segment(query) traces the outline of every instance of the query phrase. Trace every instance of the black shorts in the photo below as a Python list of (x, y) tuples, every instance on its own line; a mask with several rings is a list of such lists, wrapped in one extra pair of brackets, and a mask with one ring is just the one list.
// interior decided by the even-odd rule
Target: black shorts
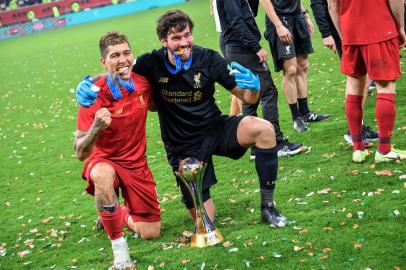
[(310, 35), (304, 15), (300, 14), (301, 15), (289, 16), (279, 16), (280, 20), (293, 36), (293, 43), (288, 45), (283, 44), (279, 38), (277, 34), (276, 29), (273, 23), (266, 17), (266, 28), (265, 37), (269, 42), (270, 49), (272, 54), (275, 70), (277, 72), (283, 69), (283, 65), (282, 60), (286, 59), (290, 59), (295, 57), (299, 55), (306, 55), (314, 52), (311, 41)]
[[(245, 116), (221, 116), (215, 124), (202, 135), (202, 142), (198, 145), (194, 145), (181, 152), (172, 151), (172, 152), (167, 151), (168, 160), (172, 167), (174, 172), (178, 170), (180, 160), (189, 157), (194, 157), (207, 163), (207, 167), (204, 175), (202, 188), (203, 192), (203, 201), (210, 199), (210, 187), (216, 183), (217, 181), (214, 170), (212, 159), (213, 155), (228, 157), (234, 159), (239, 159), (244, 155), (247, 149), (243, 147), (238, 143), (237, 134), (237, 129), (240, 122)], [(177, 182), (182, 192), (183, 196), (182, 200), (188, 209), (194, 207), (193, 202), (187, 189), (180, 178), (176, 177)]]

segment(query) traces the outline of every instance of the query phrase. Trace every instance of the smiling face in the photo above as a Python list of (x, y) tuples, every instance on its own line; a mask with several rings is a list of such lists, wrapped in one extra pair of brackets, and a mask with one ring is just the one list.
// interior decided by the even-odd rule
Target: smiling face
[(99, 45), (101, 56), (100, 62), (103, 67), (106, 68), (110, 75), (114, 77), (118, 75), (125, 80), (129, 80), (131, 73), (134, 59), (127, 37), (123, 34), (119, 32), (114, 31), (112, 32), (108, 32), (100, 38)]
[(190, 58), (192, 50), (193, 42), (193, 36), (189, 26), (186, 26), (183, 30), (179, 31), (175, 28), (170, 29), (170, 31), (166, 37), (166, 38), (161, 39), (161, 43), (163, 47), (167, 48), (169, 54), (171, 57), (174, 52), (180, 57), (182, 61), (186, 61)]
[(121, 43), (123, 44), (110, 45), (105, 49), (103, 55), (101, 59), (101, 64), (108, 72), (112, 77), (116, 72), (123, 80), (129, 80), (131, 74), (134, 58), (128, 43)]

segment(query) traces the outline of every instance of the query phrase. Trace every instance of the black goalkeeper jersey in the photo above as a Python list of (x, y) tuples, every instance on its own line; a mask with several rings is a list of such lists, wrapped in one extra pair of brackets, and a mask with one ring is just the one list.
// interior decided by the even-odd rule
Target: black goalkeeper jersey
[(221, 117), (221, 112), (217, 106), (214, 99), (215, 87), (215, 82), (219, 83), (228, 90), (233, 89), (236, 85), (234, 77), (230, 76), (227, 67), (227, 62), (215, 51), (194, 45), (192, 49), (192, 63), (190, 67), (187, 71), (183, 70), (176, 74), (171, 74), (167, 69), (164, 61), (165, 53), (165, 49), (154, 50), (137, 58), (136, 63), (133, 68), (134, 72), (147, 78), (150, 83), (153, 90), (153, 98), (158, 110), (162, 138), (165, 144), (167, 151), (174, 152), (199, 145), (206, 132)]

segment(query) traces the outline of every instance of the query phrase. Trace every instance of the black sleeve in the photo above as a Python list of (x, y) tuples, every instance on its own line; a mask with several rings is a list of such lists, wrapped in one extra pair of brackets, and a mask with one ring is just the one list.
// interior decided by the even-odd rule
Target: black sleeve
[(149, 76), (151, 73), (151, 68), (150, 64), (151, 60), (151, 54), (149, 53), (145, 54), (144, 54), (136, 58), (135, 63), (133, 66), (132, 71), (148, 79), (149, 81)]
[(240, 36), (240, 39), (244, 46), (251, 48), (256, 52), (260, 51), (261, 47), (255, 36), (251, 32), (247, 27), (244, 20), (241, 8), (238, 3), (240, 1), (232, 0), (223, 0), (224, 11), (229, 22), (233, 30), (236, 34)]
[(316, 23), (323, 38), (327, 37), (332, 34), (331, 24), (330, 21), (331, 21), (330, 16), (328, 12), (328, 8), (326, 0), (311, 0), (311, 6)]
[(211, 56), (209, 57), (210, 61), (209, 66), (210, 75), (214, 82), (217, 82), (221, 84), (224, 88), (228, 90), (232, 90), (237, 85), (233, 76), (229, 75), (229, 70), (227, 69), (227, 65), (228, 65), (227, 61), (223, 58), (216, 52), (215, 51), (211, 51)]

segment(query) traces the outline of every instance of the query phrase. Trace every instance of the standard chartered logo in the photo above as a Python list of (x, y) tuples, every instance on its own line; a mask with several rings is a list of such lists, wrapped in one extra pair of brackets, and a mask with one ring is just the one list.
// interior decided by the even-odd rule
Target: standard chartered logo
[(178, 91), (170, 91), (165, 89), (161, 89), (161, 95), (163, 98), (165, 102), (172, 103), (177, 103), (175, 104), (184, 103), (190, 103), (195, 100), (192, 90), (188, 91), (176, 90)]

